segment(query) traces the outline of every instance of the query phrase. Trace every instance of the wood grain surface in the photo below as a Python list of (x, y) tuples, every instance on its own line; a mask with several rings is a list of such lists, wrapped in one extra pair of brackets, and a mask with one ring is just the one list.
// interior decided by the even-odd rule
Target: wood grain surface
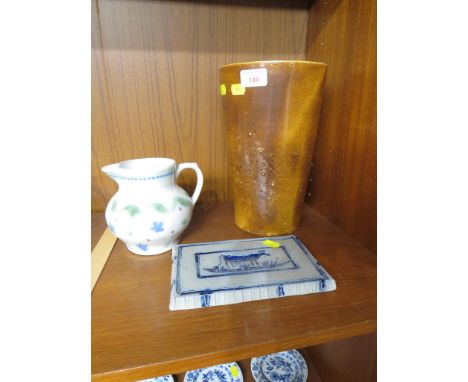
[(366, 335), (322, 344), (312, 347), (306, 349), (309, 363), (312, 363), (324, 382), (373, 382), (377, 381), (377, 337), (376, 333)]
[[(230, 200), (226, 149), (222, 121), (217, 68), (224, 64), (242, 61), (274, 59), (304, 59), (308, 14), (308, 0), (287, 2), (275, 1), (181, 1), (141, 0), (93, 0), (92, 5), (92, 211), (103, 211), (109, 199), (116, 190), (116, 185), (100, 171), (101, 166), (127, 159), (154, 156), (174, 158), (178, 162), (194, 161), (198, 163), (206, 178), (201, 200), (220, 201)], [(183, 173), (180, 182), (190, 193), (195, 183), (194, 175)]]
[(317, 0), (310, 9), (306, 59), (322, 61), (328, 64), (328, 70), (319, 130), (315, 150), (314, 165), (311, 175), (308, 201), (315, 209), (362, 243), (376, 253), (376, 65), (376, 0)]
[[(168, 311), (171, 263), (170, 254), (146, 257), (129, 253), (122, 242), (118, 241), (94, 290), (92, 297), (92, 373), (94, 381), (125, 381), (142, 379), (160, 375), (181, 373), (193, 369), (294, 348), (299, 348), (374, 332), (376, 328), (376, 257), (356, 241), (326, 220), (309, 207), (305, 207), (303, 224), (295, 233), (337, 281), (337, 290), (332, 292), (290, 297), (184, 311)], [(203, 203), (196, 207), (192, 221), (182, 239), (183, 243), (247, 238), (252, 236), (236, 228), (233, 222), (233, 205), (215, 205)]]
[(107, 225), (104, 217), (104, 213), (91, 213), (91, 251), (93, 250), (107, 227)]
[(117, 239), (113, 233), (107, 227), (96, 245), (92, 251), (91, 256), (91, 291), (93, 290), (103, 270), (114, 245)]

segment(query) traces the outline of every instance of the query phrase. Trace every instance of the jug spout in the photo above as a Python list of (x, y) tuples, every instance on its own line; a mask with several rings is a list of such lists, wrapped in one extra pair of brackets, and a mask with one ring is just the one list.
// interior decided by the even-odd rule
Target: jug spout
[(104, 173), (112, 179), (121, 187), (125, 184), (124, 180), (129, 179), (129, 174), (125, 174), (121, 167), (121, 163), (113, 163), (115, 164), (110, 164), (103, 167), (101, 169)]
[(105, 174), (114, 179), (114, 174), (115, 176), (118, 172), (119, 164), (121, 163), (114, 163), (116, 164), (112, 164), (104, 166), (101, 169)]

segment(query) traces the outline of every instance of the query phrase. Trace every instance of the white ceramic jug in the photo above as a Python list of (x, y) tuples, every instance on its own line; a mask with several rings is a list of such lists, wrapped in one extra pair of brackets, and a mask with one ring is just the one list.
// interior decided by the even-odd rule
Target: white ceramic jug
[[(109, 202), (106, 209), (105, 217), (110, 230), (120, 239), (124, 241), (130, 251), (139, 255), (156, 255), (170, 250), (172, 246), (178, 243), (179, 237), (188, 225), (191, 219), (193, 207), (199, 197), (203, 184), (203, 174), (196, 163), (184, 163), (177, 165), (173, 159), (165, 158), (142, 158), (109, 165), (102, 168), (104, 172), (118, 183), (119, 189)], [(192, 198), (176, 183), (176, 179), (183, 169), (193, 169), (197, 176), (197, 183)]]

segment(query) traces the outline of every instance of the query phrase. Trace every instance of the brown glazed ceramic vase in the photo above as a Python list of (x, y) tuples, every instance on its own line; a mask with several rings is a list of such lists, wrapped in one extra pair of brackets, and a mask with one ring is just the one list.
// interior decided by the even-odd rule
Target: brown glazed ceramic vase
[(238, 227), (250, 233), (269, 236), (289, 233), (299, 227), (306, 189), (317, 132), (323, 88), (327, 66), (322, 63), (302, 61), (260, 61), (230, 64), (219, 68), (220, 88), (223, 107), (223, 115), (227, 138), (229, 169), (234, 198), (235, 222)]

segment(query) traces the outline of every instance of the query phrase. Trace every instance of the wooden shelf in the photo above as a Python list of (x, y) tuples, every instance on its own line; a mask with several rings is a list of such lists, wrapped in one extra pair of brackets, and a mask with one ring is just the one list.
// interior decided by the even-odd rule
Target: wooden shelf
[[(300, 348), (369, 333), (376, 332), (376, 256), (305, 204), (303, 224), (295, 233), (337, 282), (337, 290), (332, 292), (290, 297), (184, 311), (168, 311), (169, 301), (171, 261), (169, 253), (152, 257), (144, 257), (130, 254), (122, 242), (117, 242), (92, 294), (92, 381), (127, 381), (177, 373), (230, 361), (243, 360), (252, 357), (293, 348)], [(182, 238), (183, 243), (247, 238), (253, 236), (236, 228), (233, 221), (232, 204), (197, 205), (191, 224)], [(93, 216), (93, 244), (106, 226), (101, 213)]]

